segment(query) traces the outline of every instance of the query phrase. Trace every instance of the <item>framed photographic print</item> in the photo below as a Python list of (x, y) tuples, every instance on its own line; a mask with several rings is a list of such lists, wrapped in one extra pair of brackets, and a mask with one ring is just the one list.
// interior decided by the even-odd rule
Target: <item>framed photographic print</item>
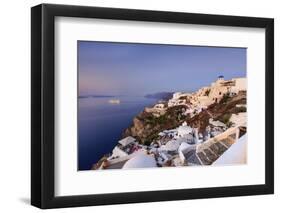
[(274, 20), (269, 18), (245, 17), (107, 8), (42, 4), (31, 8), (32, 91), (31, 190), (31, 204), (41, 208), (52, 208), (144, 202), (266, 194), (273, 194), (274, 188)]

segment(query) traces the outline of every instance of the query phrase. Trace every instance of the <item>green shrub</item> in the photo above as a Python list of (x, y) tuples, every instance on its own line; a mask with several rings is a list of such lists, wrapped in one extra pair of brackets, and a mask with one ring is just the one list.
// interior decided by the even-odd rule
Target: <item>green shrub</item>
[(235, 109), (235, 113), (247, 112), (247, 108), (243, 106), (239, 107), (236, 107)]
[(229, 122), (231, 115), (232, 114), (224, 114), (219, 120), (225, 124), (227, 125)]
[(152, 143), (148, 140), (145, 140), (144, 143), (144, 145), (148, 146)]
[(156, 123), (161, 124), (162, 124), (166, 122), (166, 118), (165, 115), (162, 115), (157, 118), (156, 119)]
[(225, 103), (231, 98), (229, 93), (225, 93), (220, 101), (220, 104), (224, 104)]

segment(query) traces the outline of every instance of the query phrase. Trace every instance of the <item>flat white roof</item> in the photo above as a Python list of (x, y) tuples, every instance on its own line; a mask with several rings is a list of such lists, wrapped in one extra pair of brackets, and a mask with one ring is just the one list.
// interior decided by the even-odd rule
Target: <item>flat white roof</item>
[(136, 139), (130, 136), (129, 136), (125, 138), (121, 140), (120, 139), (118, 143), (124, 146), (125, 146), (131, 143), (136, 141)]
[(188, 134), (192, 133), (193, 129), (189, 126), (180, 126), (178, 129), (178, 133), (181, 134)]

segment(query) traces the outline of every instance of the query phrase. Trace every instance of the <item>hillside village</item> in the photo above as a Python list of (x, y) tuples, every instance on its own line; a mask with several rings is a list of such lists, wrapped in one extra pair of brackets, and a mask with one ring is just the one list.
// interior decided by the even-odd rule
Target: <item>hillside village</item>
[(147, 107), (138, 115), (134, 118), (132, 126), (128, 127), (124, 132), (123, 137), (117, 144), (112, 151), (97, 162), (92, 168), (96, 170), (103, 169), (119, 169), (155, 167), (189, 166), (212, 165), (220, 165), (246, 163), (247, 131), (247, 107), (246, 103), (247, 89), (246, 78), (236, 78), (229, 80), (225, 80), (223, 76), (219, 76), (218, 79), (209, 86), (204, 87), (193, 93), (175, 92), (172, 98), (166, 101), (160, 101), (152, 107)]

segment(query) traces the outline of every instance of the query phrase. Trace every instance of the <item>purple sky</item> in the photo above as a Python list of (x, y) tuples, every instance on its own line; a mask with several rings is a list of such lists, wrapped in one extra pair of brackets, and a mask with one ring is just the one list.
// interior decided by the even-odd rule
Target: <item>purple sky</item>
[(193, 91), (207, 85), (216, 80), (219, 75), (223, 75), (227, 79), (246, 76), (246, 48), (229, 48), (207, 47), (179, 45), (144, 44), (83, 41), (78, 41), (78, 62), (79, 84), (79, 95), (142, 95), (159, 92), (189, 91)]

